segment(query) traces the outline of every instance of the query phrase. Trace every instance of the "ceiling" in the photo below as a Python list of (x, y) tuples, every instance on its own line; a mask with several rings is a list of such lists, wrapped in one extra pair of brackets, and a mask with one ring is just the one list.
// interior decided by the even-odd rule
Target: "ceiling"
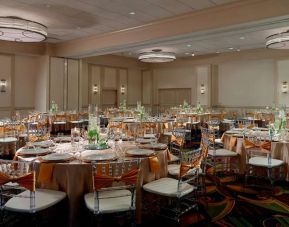
[[(54, 43), (59, 43), (71, 40), (118, 31), (140, 26), (154, 22), (165, 18), (169, 18), (223, 4), (235, 2), (238, 0), (12, 0), (0, 0), (1, 5), (0, 12), (0, 16), (15, 16), (41, 23), (48, 27), (48, 38), (45, 42)], [(156, 49), (162, 49), (162, 50), (176, 53), (177, 57), (192, 57), (192, 53), (199, 55), (218, 52), (239, 51), (255, 48), (260, 48), (264, 47), (266, 37), (276, 32), (281, 32), (289, 29), (289, 17), (287, 18), (278, 18), (278, 20), (263, 21), (259, 23), (236, 26), (232, 28), (219, 29), (216, 31), (209, 31), (201, 33), (194, 33), (179, 37), (174, 37), (166, 40), (154, 41), (141, 45), (136, 45), (129, 48), (125, 47), (112, 50), (109, 53), (130, 57), (137, 57), (139, 53)]]
[(275, 22), (260, 22), (253, 25), (246, 25), (239, 27), (210, 31), (203, 34), (190, 34), (186, 37), (174, 38), (173, 40), (157, 42), (135, 47), (118, 53), (118, 55), (129, 57), (138, 57), (139, 54), (145, 52), (150, 52), (154, 49), (160, 49), (166, 52), (171, 52), (175, 53), (177, 57), (194, 57), (199, 55), (232, 52), (237, 52), (250, 49), (265, 48), (266, 38), (271, 35), (289, 30), (289, 16), (288, 18), (279, 20)]
[(49, 37), (48, 42), (58, 42), (76, 39), (83, 37), (111, 32), (143, 25), (161, 19), (171, 17), (222, 4), (237, 1), (235, 0), (12, 0), (0, 0), (1, 4), (0, 13), (1, 16), (15, 16), (41, 23), (48, 27), (48, 31)]

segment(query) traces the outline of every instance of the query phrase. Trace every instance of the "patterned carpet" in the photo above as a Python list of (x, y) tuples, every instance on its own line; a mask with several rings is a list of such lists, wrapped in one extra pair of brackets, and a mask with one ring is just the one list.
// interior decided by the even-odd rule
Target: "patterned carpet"
[[(193, 211), (182, 217), (180, 224), (160, 218), (153, 218), (147, 221), (143, 226), (153, 226), (166, 223), (166, 226), (196, 226), (241, 227), (276, 227), (289, 227), (289, 182), (276, 182), (273, 188), (268, 182), (258, 182), (258, 186), (252, 184), (257, 182), (251, 181), (250, 185), (244, 186), (243, 180), (232, 181), (230, 182), (227, 177), (223, 177), (227, 183), (215, 184), (211, 181), (207, 181), (207, 192), (205, 196), (199, 196), (199, 212)], [(220, 178), (216, 180), (220, 183)]]
[[(198, 226), (229, 227), (288, 227), (289, 225), (289, 182), (276, 182), (273, 188), (268, 182), (258, 182), (258, 186), (250, 185), (244, 186), (243, 180), (231, 181), (227, 179), (233, 179), (223, 176), (221, 180), (227, 182), (216, 184), (212, 182), (221, 182), (220, 179), (207, 180), (206, 195), (198, 196), (199, 211), (192, 210), (181, 218), (180, 224), (156, 214), (149, 215), (143, 214), (143, 224), (139, 227), (167, 226), (165, 227), (176, 226)], [(58, 222), (61, 220), (53, 219), (54, 223), (51, 223), (51, 217), (60, 213), (64, 214), (68, 210), (60, 206), (59, 209), (45, 213), (33, 220), (40, 225), (37, 226), (68, 226), (63, 222)], [(33, 226), (31, 216), (22, 216), (10, 214), (4, 216), (4, 225), (0, 223), (0, 226)], [(131, 226), (130, 221), (124, 217), (112, 217), (108, 216), (102, 221), (102, 226)], [(252, 181), (249, 183), (257, 183)], [(45, 219), (49, 217), (49, 221)]]

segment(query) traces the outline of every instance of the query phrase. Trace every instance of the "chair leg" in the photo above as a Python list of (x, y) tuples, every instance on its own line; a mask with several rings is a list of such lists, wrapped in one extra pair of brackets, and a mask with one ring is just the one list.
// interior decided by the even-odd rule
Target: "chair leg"
[(131, 211), (130, 213), (131, 227), (135, 227), (136, 225), (136, 223), (135, 218), (136, 214), (135, 210)]
[(272, 187), (274, 183), (274, 180), (272, 178), (272, 168), (267, 168), (267, 175), (271, 185)]

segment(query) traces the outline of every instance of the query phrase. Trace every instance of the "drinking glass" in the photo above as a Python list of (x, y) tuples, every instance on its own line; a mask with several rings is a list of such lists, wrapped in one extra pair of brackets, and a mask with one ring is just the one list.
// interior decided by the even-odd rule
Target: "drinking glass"
[(77, 127), (71, 129), (71, 145), (74, 147), (76, 144), (77, 141), (78, 143), (81, 135), (80, 130), (80, 128), (75, 128)]

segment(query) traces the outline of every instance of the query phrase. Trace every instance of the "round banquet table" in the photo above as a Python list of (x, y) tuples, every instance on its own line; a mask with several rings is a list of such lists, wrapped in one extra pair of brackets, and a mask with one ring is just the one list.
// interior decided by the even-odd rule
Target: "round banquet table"
[[(240, 135), (233, 135), (224, 133), (224, 134), (222, 138), (224, 146), (224, 148), (235, 151), (239, 154), (240, 154), (240, 173), (244, 173), (246, 168), (246, 153), (245, 148), (243, 144), (243, 137)], [(284, 142), (282, 141), (273, 141), (271, 150), (272, 154), (272, 158), (278, 159), (284, 161), (286, 166), (286, 181), (289, 181), (289, 176), (288, 172), (289, 168), (289, 141)]]
[[(92, 184), (92, 173), (91, 164), (78, 159), (75, 159), (69, 162), (59, 163), (54, 163), (50, 182), (49, 183), (39, 184), (38, 187), (43, 188), (63, 191), (67, 193), (69, 210), (69, 226), (73, 227), (76, 226), (82, 226), (88, 211), (85, 206), (84, 199), (85, 194), (93, 191)], [(155, 151), (157, 157), (161, 168), (159, 172), (155, 173), (150, 170), (149, 157), (141, 158), (140, 167), (140, 172), (136, 196), (136, 222), (141, 224), (142, 196), (142, 185), (148, 182), (167, 176), (167, 149)], [(124, 154), (127, 150), (137, 148), (137, 147), (134, 143), (122, 141), (119, 145), (121, 148)], [(18, 160), (31, 160), (36, 158), (18, 155), (20, 148), (16, 153)], [(58, 147), (68, 145), (65, 149), (67, 153), (69, 146), (72, 148), (70, 143), (56, 145)], [(100, 152), (97, 150), (92, 151), (84, 151), (81, 153), (87, 153)], [(102, 150), (103, 153), (112, 151)], [(39, 171), (36, 173), (39, 174)]]
[(15, 154), (16, 150), (16, 146), (18, 139), (14, 137), (2, 137), (4, 138), (0, 138), (0, 154), (2, 158), (12, 159)]

